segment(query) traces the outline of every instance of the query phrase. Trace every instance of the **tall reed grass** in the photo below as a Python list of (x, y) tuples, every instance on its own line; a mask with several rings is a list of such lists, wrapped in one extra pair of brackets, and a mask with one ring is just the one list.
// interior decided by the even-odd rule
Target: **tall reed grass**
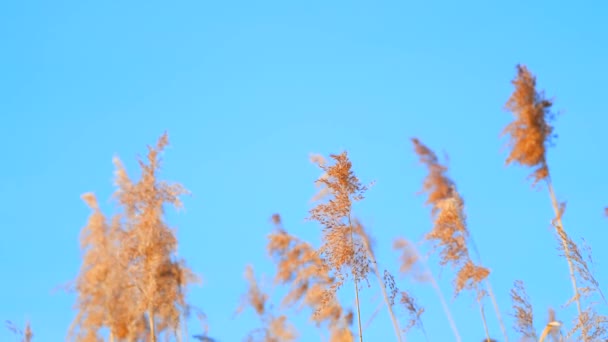
[[(503, 130), (509, 149), (506, 165), (515, 164), (531, 169), (532, 187), (545, 187), (554, 213), (552, 225), (560, 256), (564, 259), (573, 293), (561, 311), (568, 310), (568, 305), (573, 304), (577, 314), (572, 322), (560, 322), (555, 310), (548, 308), (547, 319), (539, 331), (531, 300), (522, 280), (515, 280), (510, 294), (493, 293), (491, 266), (482, 263), (468, 224), (464, 196), (435, 152), (418, 138), (411, 138), (413, 151), (427, 172), (421, 191), (430, 210), (431, 228), (418, 243), (400, 235), (394, 238), (395, 261), (399, 261), (399, 274), (418, 284), (432, 287), (443, 310), (446, 328), (451, 329), (454, 341), (462, 341), (457, 323), (451, 311), (451, 304), (464, 292), (470, 293), (479, 311), (478, 324), (480, 341), (496, 341), (488, 323), (490, 319), (498, 321), (502, 341), (509, 341), (510, 335), (503, 322), (503, 315), (512, 315), (514, 323), (511, 333), (526, 341), (608, 341), (608, 318), (597, 310), (608, 304), (593, 273), (590, 248), (583, 242), (582, 249), (570, 236), (563, 223), (566, 205), (558, 200), (546, 153), (554, 138), (552, 101), (536, 88), (536, 77), (524, 66), (518, 64), (513, 82), (514, 90), (504, 106), (515, 118)], [(251, 264), (244, 269), (248, 286), (237, 313), (249, 308), (258, 316), (260, 326), (245, 337), (249, 341), (296, 341), (305, 327), (297, 327), (293, 318), (304, 309), (318, 332), (320, 339), (335, 342), (370, 341), (364, 330), (379, 317), (378, 310), (386, 310), (396, 342), (406, 341), (412, 328), (418, 329), (426, 341), (434, 340), (424, 324), (427, 312), (413, 291), (407, 291), (394, 271), (382, 268), (383, 262), (378, 259), (372, 236), (354, 210), (354, 203), (363, 201), (371, 185), (364, 185), (356, 175), (348, 153), (344, 151), (327, 157), (313, 155), (311, 160), (321, 171), (321, 176), (312, 182), (320, 188), (306, 219), (319, 225), (321, 236), (320, 246), (314, 246), (285, 229), (280, 214), (272, 215), (274, 229), (267, 237), (267, 251), (276, 269), (271, 288), (259, 284)], [(160, 155), (169, 142), (165, 133), (139, 162), (141, 177), (136, 180), (131, 179), (120, 160), (115, 158), (116, 211), (111, 217), (103, 213), (94, 194), (86, 193), (81, 197), (92, 212), (81, 234), (82, 266), (71, 290), (76, 296), (74, 321), (69, 330), (68, 341), (133, 341), (188, 340), (187, 319), (196, 308), (186, 301), (187, 288), (200, 279), (177, 255), (177, 237), (165, 218), (165, 206), (181, 207), (180, 197), (189, 193), (182, 185), (159, 180)], [(452, 280), (452, 296), (447, 300), (428, 264), (436, 257), (440, 271), (448, 273)], [(383, 302), (381, 308), (373, 312), (361, 305), (361, 297), (378, 293)], [(28, 322), (23, 332), (10, 322), (6, 326), (22, 341), (31, 341), (34, 335)], [(512, 309), (499, 308), (496, 296), (510, 296)], [(199, 341), (215, 341), (205, 333), (192, 336)], [(279, 298), (271, 298), (275, 286), (283, 289)], [(354, 298), (354, 307), (347, 305), (343, 298)], [(431, 253), (421, 254), (418, 246), (425, 246)], [(354, 287), (354, 293), (344, 293), (346, 285)], [(493, 314), (488, 314), (487, 303), (493, 306)]]

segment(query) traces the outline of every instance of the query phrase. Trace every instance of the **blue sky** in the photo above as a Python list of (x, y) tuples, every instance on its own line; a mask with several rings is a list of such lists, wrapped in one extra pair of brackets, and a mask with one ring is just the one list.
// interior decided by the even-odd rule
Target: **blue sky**
[[(416, 136), (440, 154), (448, 153), (450, 172), (465, 200), (469, 227), (486, 266), (492, 270), (491, 280), (507, 324), (511, 324), (509, 291), (515, 278), (524, 280), (536, 311), (537, 329), (543, 329), (547, 307), (561, 308), (571, 294), (566, 262), (558, 256), (550, 225), (552, 213), (547, 192), (530, 188), (526, 169), (503, 166), (507, 151), (499, 134), (512, 117), (502, 109), (510, 94), (516, 63), (526, 63), (561, 113), (555, 125), (559, 137), (548, 157), (558, 198), (569, 202), (564, 224), (574, 239), (584, 237), (593, 247), (600, 283), (608, 282), (604, 269), (608, 251), (603, 248), (608, 222), (601, 214), (608, 201), (605, 151), (607, 55), (606, 5), (599, 1), (585, 3), (537, 1), (486, 2), (359, 1), (255, 2), (53, 1), (6, 1), (0, 3), (0, 95), (0, 144), (5, 150), (0, 175), (0, 215), (3, 221), (0, 256), (4, 276), (0, 286), (0, 318), (22, 325), (29, 318), (38, 341), (62, 341), (73, 317), (75, 296), (55, 289), (76, 277), (80, 265), (79, 234), (90, 213), (79, 195), (95, 191), (107, 214), (112, 214), (112, 156), (119, 155), (132, 175), (137, 175), (136, 158), (166, 130), (172, 143), (164, 155), (163, 178), (183, 183), (193, 194), (185, 199), (185, 211), (168, 213), (169, 223), (178, 229), (180, 255), (205, 281), (190, 290), (190, 302), (202, 308), (209, 317), (210, 335), (223, 342), (238, 341), (259, 324), (250, 311), (234, 319), (232, 315), (246, 289), (242, 271), (251, 262), (259, 275), (272, 276), (274, 268), (265, 251), (266, 236), (271, 230), (270, 215), (280, 213), (289, 232), (318, 243), (320, 226), (305, 221), (319, 170), (307, 160), (310, 153), (330, 154), (347, 150), (362, 182), (378, 182), (354, 210), (374, 236), (381, 266), (396, 270), (398, 255), (390, 249), (394, 238), (402, 235), (418, 242), (432, 226), (420, 190), (425, 171), (414, 156), (409, 138)], [(453, 339), (437, 299), (430, 287), (399, 279), (426, 308), (424, 323), (432, 342)], [(483, 328), (471, 296), (464, 295), (450, 304), (464, 342), (483, 339)], [(384, 310), (364, 333), (368, 341), (391, 340), (394, 334)], [(378, 287), (362, 289), (364, 320), (371, 316), (379, 301)], [(429, 261), (447, 297), (452, 293), (450, 270), (439, 271), (433, 258)], [(319, 334), (299, 320), (303, 340), (317, 341)], [(491, 335), (502, 340), (495, 318), (489, 314)], [(557, 311), (566, 323), (572, 318), (572, 308)], [(11, 341), (12, 334), (0, 328), (0, 341)], [(347, 306), (352, 300), (348, 286), (343, 293)], [(420, 341), (423, 336), (413, 331), (410, 341)]]

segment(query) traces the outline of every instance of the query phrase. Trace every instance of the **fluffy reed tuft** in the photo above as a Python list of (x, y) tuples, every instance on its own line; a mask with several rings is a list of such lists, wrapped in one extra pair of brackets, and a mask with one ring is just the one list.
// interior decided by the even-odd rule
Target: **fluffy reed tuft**
[(331, 342), (352, 341), (353, 337), (349, 327), (352, 323), (352, 313), (345, 310), (340, 304), (334, 294), (336, 286), (335, 280), (330, 274), (330, 269), (325, 262), (311, 245), (288, 233), (282, 226), (280, 215), (276, 214), (272, 218), (276, 228), (274, 232), (269, 235), (267, 248), (268, 252), (273, 258), (277, 266), (277, 272), (275, 278), (275, 282), (280, 284), (289, 285), (290, 289), (282, 301), (283, 306), (292, 307), (299, 303), (298, 309), (307, 306), (313, 310), (312, 320), (319, 326), (326, 322), (330, 332)]
[(515, 163), (529, 167), (534, 168), (533, 175), (534, 183), (546, 179), (549, 175), (546, 159), (546, 147), (551, 141), (553, 129), (549, 122), (555, 117), (550, 110), (553, 103), (545, 98), (544, 93), (536, 91), (536, 79), (524, 65), (517, 65), (517, 76), (512, 82), (516, 89), (506, 103), (506, 109), (512, 112), (515, 116), (515, 120), (504, 128), (503, 134), (509, 135), (509, 146), (511, 150), (506, 162), (508, 164)]
[[(536, 90), (536, 79), (525, 66), (517, 65), (517, 75), (512, 82), (515, 88), (505, 107), (514, 114), (515, 120), (505, 128), (504, 133), (509, 135), (511, 151), (505, 163), (515, 162), (535, 169), (532, 175), (535, 185), (538, 181), (545, 180), (555, 215), (552, 221), (559, 244), (559, 249), (567, 261), (574, 295), (568, 303), (576, 303), (578, 315), (572, 329), (567, 336), (572, 337), (576, 332), (580, 332), (580, 341), (593, 341), (595, 337), (605, 333), (603, 325), (604, 317), (595, 314), (594, 310), (590, 308), (583, 308), (582, 298), (590, 292), (598, 292), (590, 289), (599, 288), (580, 253), (576, 244), (571, 240), (563, 226), (562, 218), (565, 208), (565, 203), (558, 202), (551, 179), (546, 156), (546, 146), (551, 143), (553, 128), (549, 123), (554, 117), (550, 110), (552, 102), (546, 99), (543, 93)], [(588, 283), (591, 287), (579, 287), (580, 283)]]
[[(490, 273), (489, 269), (475, 263), (471, 259), (467, 245), (468, 232), (464, 210), (464, 202), (456, 188), (455, 184), (447, 175), (447, 167), (440, 163), (435, 153), (417, 139), (412, 139), (415, 152), (419, 157), (421, 163), (427, 167), (428, 174), (423, 183), (423, 191), (429, 194), (426, 203), (432, 207), (431, 213), (434, 220), (433, 228), (424, 238), (434, 243), (434, 248), (439, 249), (440, 265), (444, 266), (449, 264), (458, 270), (454, 282), (454, 294), (455, 298), (464, 289), (472, 290), (476, 292), (482, 318), (487, 338), (490, 339), (482, 301), (487, 292), (481, 282), (486, 280)], [(506, 333), (504, 339), (508, 339)], [(499, 310), (496, 310), (498, 316)]]
[[(367, 275), (370, 271), (370, 261), (364, 244), (357, 236), (352, 217), (352, 202), (363, 200), (363, 194), (368, 188), (362, 184), (352, 171), (352, 165), (346, 152), (337, 155), (331, 154), (330, 158), (334, 161), (334, 165), (328, 165), (324, 158), (320, 156), (314, 156), (310, 159), (323, 171), (322, 176), (316, 180), (316, 184), (322, 187), (321, 191), (313, 198), (320, 202), (311, 210), (308, 219), (319, 222), (323, 228), (323, 242), (318, 252), (321, 257), (335, 275), (336, 282), (332, 289), (333, 296), (351, 274), (355, 287), (355, 295), (359, 332), (359, 341), (363, 339), (362, 334), (361, 315), (359, 303), (359, 282), (367, 279)], [(327, 197), (327, 201), (321, 201)]]
[(70, 338), (75, 338), (79, 341), (96, 341), (100, 339), (99, 332), (104, 326), (110, 330), (110, 340), (119, 339), (140, 338), (144, 336), (142, 323), (130, 300), (136, 296), (136, 289), (129, 284), (126, 264), (119, 257), (121, 250), (120, 242), (124, 237), (124, 233), (117, 215), (109, 224), (99, 207), (95, 195), (91, 193), (86, 193), (81, 197), (93, 212), (86, 226), (82, 229), (81, 238), (81, 247), (84, 251), (83, 260), (81, 270), (76, 282), (77, 300), (76, 304), (77, 314), (70, 331)]
[(423, 183), (423, 191), (428, 192), (427, 204), (432, 205), (432, 214), (434, 218), (434, 227), (426, 236), (427, 240), (434, 242), (434, 246), (439, 249), (441, 266), (449, 264), (458, 269), (454, 287), (456, 296), (464, 289), (478, 288), (481, 295), (481, 290), (478, 286), (489, 274), (489, 270), (472, 262), (467, 245), (468, 231), (466, 225), (466, 217), (464, 211), (464, 203), (453, 182), (446, 174), (447, 168), (439, 163), (435, 153), (417, 139), (412, 139), (415, 150), (421, 161), (427, 168), (429, 173)]
[(93, 211), (88, 224), (83, 230), (82, 247), (85, 252), (81, 272), (77, 279), (77, 305), (78, 313), (73, 326), (79, 341), (97, 341), (100, 328), (107, 327), (110, 331), (110, 339), (148, 340), (155, 342), (158, 336), (164, 332), (177, 334), (181, 321), (182, 314), (188, 307), (185, 301), (186, 286), (199, 280), (176, 255), (177, 241), (174, 231), (164, 222), (164, 207), (167, 203), (181, 208), (179, 196), (188, 193), (181, 185), (158, 180), (158, 171), (160, 167), (160, 154), (169, 143), (167, 134), (163, 134), (155, 146), (148, 146), (147, 163), (139, 159), (139, 165), (142, 170), (141, 179), (134, 182), (128, 176), (124, 167), (118, 158), (114, 159), (117, 189), (114, 195), (123, 212), (115, 217), (111, 225), (107, 223), (92, 194), (84, 194), (83, 198)]

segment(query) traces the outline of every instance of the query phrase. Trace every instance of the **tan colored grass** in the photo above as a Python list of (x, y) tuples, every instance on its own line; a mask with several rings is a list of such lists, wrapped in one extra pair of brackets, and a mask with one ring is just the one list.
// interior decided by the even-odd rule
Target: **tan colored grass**
[(149, 146), (146, 160), (139, 160), (141, 178), (135, 182), (131, 180), (119, 159), (115, 158), (117, 189), (114, 196), (123, 213), (116, 215), (111, 224), (106, 223), (93, 194), (85, 194), (83, 198), (94, 212), (83, 232), (82, 247), (85, 252), (81, 271), (77, 279), (78, 298), (76, 307), (78, 311), (73, 328), (79, 341), (96, 341), (100, 328), (105, 327), (110, 330), (110, 339), (145, 339), (154, 342), (161, 333), (176, 334), (182, 322), (182, 314), (187, 307), (185, 300), (185, 290), (189, 284), (197, 281), (197, 277), (187, 268), (182, 260), (176, 257), (177, 241), (174, 231), (164, 221), (164, 205), (170, 204), (181, 207), (179, 196), (188, 193), (181, 185), (158, 180), (160, 165), (160, 155), (168, 143), (168, 136), (164, 133), (155, 146)]
[(470, 258), (467, 243), (468, 231), (466, 225), (466, 217), (464, 211), (464, 203), (453, 182), (447, 175), (447, 167), (440, 164), (434, 152), (424, 145), (417, 138), (412, 139), (415, 150), (421, 161), (428, 169), (428, 175), (423, 183), (423, 189), (428, 195), (427, 202), (432, 208), (434, 223), (433, 229), (424, 238), (434, 243), (435, 248), (439, 249), (440, 265), (450, 265), (458, 269), (457, 276), (455, 280), (455, 295), (459, 294), (463, 289), (470, 289), (477, 288), (481, 281), (489, 275), (489, 270), (472, 262)]
[(516, 119), (505, 128), (504, 133), (509, 135), (509, 143), (511, 150), (506, 162), (508, 164), (514, 162), (534, 169), (532, 176), (535, 184), (543, 179), (546, 183), (555, 216), (552, 223), (559, 242), (559, 247), (568, 264), (569, 272), (573, 290), (573, 295), (570, 301), (575, 303), (578, 315), (568, 336), (572, 337), (576, 332), (580, 332), (580, 340), (585, 341), (593, 341), (597, 331), (603, 333), (605, 329), (599, 324), (604, 318), (595, 319), (596, 315), (593, 309), (583, 307), (582, 298), (589, 291), (587, 287), (580, 287), (580, 283), (585, 282), (597, 287), (594, 280), (578, 250), (577, 246), (570, 238), (564, 228), (562, 220), (565, 204), (558, 201), (552, 183), (546, 156), (547, 147), (551, 142), (553, 128), (549, 122), (554, 118), (550, 110), (553, 104), (545, 98), (544, 94), (536, 90), (536, 77), (524, 66), (518, 64), (516, 77), (512, 82), (515, 88), (506, 105), (507, 109), (513, 113)]
[[(424, 237), (433, 243), (434, 247), (439, 250), (440, 264), (444, 266), (449, 264), (458, 271), (454, 280), (454, 295), (456, 296), (464, 289), (476, 291), (482, 319), (487, 339), (490, 339), (482, 300), (488, 294), (482, 283), (489, 276), (490, 270), (473, 262), (469, 254), (467, 243), (469, 233), (466, 224), (466, 216), (464, 210), (464, 202), (456, 188), (455, 184), (447, 175), (448, 168), (440, 163), (435, 153), (418, 139), (412, 138), (414, 149), (420, 160), (427, 168), (428, 174), (423, 183), (423, 191), (427, 193), (427, 204), (431, 206), (431, 211), (434, 222), (433, 229)], [(505, 332), (505, 340), (509, 340)], [(499, 310), (496, 310), (498, 316)]]
[(179, 196), (189, 193), (181, 184), (157, 180), (161, 164), (160, 155), (168, 144), (168, 136), (165, 132), (159, 139), (155, 146), (149, 146), (146, 161), (140, 160), (141, 178), (135, 182), (129, 178), (124, 167), (118, 158), (115, 158), (117, 191), (115, 195), (118, 203), (124, 210), (125, 221), (124, 225), (125, 236), (121, 243), (124, 247), (122, 253), (123, 262), (127, 264), (131, 282), (139, 291), (134, 304), (135, 310), (146, 314), (152, 340), (154, 342), (158, 334), (166, 330), (173, 331), (179, 326), (181, 313), (186, 306), (184, 292), (188, 285), (197, 281), (197, 277), (184, 265), (183, 260), (176, 259), (177, 241), (174, 230), (164, 222), (164, 206), (168, 204), (180, 208), (182, 205)]
[(143, 328), (137, 314), (133, 309), (131, 298), (136, 295), (135, 289), (128, 281), (126, 265), (119, 260), (120, 246), (119, 242), (123, 238), (120, 222), (117, 216), (109, 224), (101, 211), (93, 194), (88, 193), (81, 196), (93, 212), (87, 224), (82, 230), (81, 241), (81, 247), (84, 251), (82, 267), (79, 276), (76, 281), (77, 300), (76, 304), (77, 314), (70, 332), (70, 337), (80, 341), (96, 341), (100, 338), (99, 333), (104, 326), (110, 330), (110, 340), (143, 337), (141, 330)]
[(274, 232), (269, 235), (267, 249), (277, 266), (277, 272), (275, 278), (276, 283), (289, 286), (289, 290), (282, 302), (283, 307), (295, 307), (299, 309), (306, 307), (310, 308), (313, 312), (311, 319), (318, 326), (326, 324), (330, 333), (331, 342), (339, 342), (349, 336), (352, 342), (352, 334), (349, 327), (352, 323), (352, 313), (344, 309), (335, 296), (336, 284), (335, 280), (330, 274), (331, 270), (315, 249), (311, 245), (288, 233), (282, 226), (280, 215), (276, 214), (272, 217), (276, 227)]
[(310, 159), (324, 172), (315, 183), (323, 188), (314, 199), (319, 202), (310, 212), (309, 219), (319, 222), (322, 226), (323, 238), (318, 253), (336, 277), (336, 281), (333, 287), (333, 296), (346, 280), (351, 275), (355, 288), (355, 297), (359, 337), (360, 342), (363, 340), (360, 305), (359, 304), (359, 282), (367, 279), (367, 275), (370, 271), (370, 261), (364, 243), (356, 236), (352, 215), (352, 202), (362, 200), (367, 187), (362, 184), (352, 170), (352, 165), (346, 152), (336, 155), (330, 155), (334, 165), (329, 165), (322, 156), (314, 156)]
[(549, 122), (554, 117), (550, 110), (553, 104), (550, 100), (546, 99), (544, 93), (536, 91), (536, 79), (524, 65), (517, 65), (517, 76), (512, 82), (515, 88), (505, 107), (514, 114), (515, 120), (504, 128), (503, 134), (509, 135), (509, 146), (511, 150), (506, 162), (507, 164), (514, 163), (533, 168), (533, 175), (534, 183), (547, 178), (549, 174), (546, 159), (546, 149), (552, 136), (553, 128)]

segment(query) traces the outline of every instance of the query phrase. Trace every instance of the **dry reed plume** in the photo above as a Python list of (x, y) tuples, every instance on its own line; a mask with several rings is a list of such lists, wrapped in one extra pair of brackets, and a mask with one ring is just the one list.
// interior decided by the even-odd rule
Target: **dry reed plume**
[[(466, 224), (466, 217), (464, 211), (464, 202), (459, 194), (453, 181), (446, 175), (447, 167), (439, 163), (438, 159), (435, 153), (417, 139), (412, 138), (414, 149), (420, 160), (428, 169), (428, 174), (423, 183), (423, 191), (428, 194), (426, 203), (432, 207), (431, 211), (434, 221), (434, 228), (424, 237), (433, 243), (435, 248), (439, 250), (440, 265), (444, 266), (449, 264), (454, 268), (458, 269), (454, 283), (454, 296), (458, 295), (463, 289), (475, 290), (481, 313), (487, 339), (490, 339), (482, 299), (488, 294), (481, 284), (489, 275), (490, 271), (485, 267), (475, 264), (470, 257), (467, 245), (467, 241), (469, 233)], [(509, 338), (505, 334), (505, 339)]]
[[(547, 147), (551, 142), (553, 128), (549, 123), (554, 117), (551, 111), (552, 101), (546, 99), (544, 93), (536, 91), (536, 79), (525, 66), (517, 65), (517, 75), (512, 82), (515, 88), (506, 105), (506, 109), (513, 113), (515, 120), (506, 127), (503, 134), (509, 134), (509, 146), (511, 150), (506, 160), (506, 164), (514, 163), (533, 168), (532, 176), (534, 185), (543, 179), (546, 183), (555, 215), (552, 223), (559, 242), (559, 248), (567, 261), (573, 290), (573, 295), (569, 303), (576, 302), (578, 315), (572, 329), (568, 334), (568, 338), (573, 337), (576, 332), (580, 331), (580, 339), (584, 341), (593, 341), (605, 333), (605, 317), (596, 314), (592, 307), (583, 308), (582, 298), (592, 293), (598, 293), (599, 288), (577, 246), (565, 231), (562, 221), (562, 217), (565, 209), (565, 203), (559, 203), (554, 191), (547, 162), (546, 153)], [(584, 282), (591, 286), (580, 287), (580, 282)]]
[(78, 300), (76, 306), (78, 313), (74, 323), (74, 330), (79, 341), (98, 341), (101, 327), (109, 328), (111, 340), (136, 340), (144, 339), (155, 342), (160, 334), (166, 332), (178, 335), (178, 330), (183, 322), (181, 317), (187, 306), (184, 292), (188, 284), (198, 280), (181, 259), (176, 259), (177, 240), (174, 232), (164, 221), (164, 204), (171, 204), (179, 208), (181, 204), (179, 196), (188, 192), (180, 185), (157, 180), (157, 175), (160, 165), (159, 155), (168, 144), (168, 137), (165, 133), (153, 147), (148, 146), (147, 163), (139, 159), (139, 164), (142, 171), (141, 179), (135, 182), (129, 178), (119, 159), (115, 157), (117, 191), (114, 195), (123, 211), (108, 226), (93, 194), (85, 194), (83, 198), (94, 212), (83, 232), (82, 248), (85, 252), (81, 271), (77, 279)]
[[(120, 342), (175, 340), (180, 342), (190, 313), (204, 314), (186, 302), (185, 293), (189, 285), (199, 280), (177, 255), (178, 242), (175, 232), (164, 219), (166, 206), (181, 207), (181, 197), (189, 192), (181, 185), (159, 180), (161, 155), (169, 142), (167, 134), (163, 134), (154, 146), (149, 146), (145, 158), (138, 160), (141, 173), (139, 180), (131, 180), (119, 158), (114, 158), (116, 191), (113, 196), (118, 209), (114, 215), (105, 216), (94, 193), (85, 193), (81, 197), (90, 210), (90, 216), (80, 235), (82, 263), (72, 289), (76, 293), (75, 316), (68, 333), (68, 340), (91, 342), (103, 341)], [(299, 335), (286, 312), (310, 311), (310, 320), (320, 331), (320, 339), (332, 342), (354, 342), (356, 333), (352, 331), (355, 312), (357, 316), (358, 341), (363, 342), (362, 311), (360, 301), (361, 282), (368, 282), (369, 273), (375, 274), (384, 302), (369, 316), (368, 325), (374, 320), (382, 305), (386, 306), (398, 342), (404, 341), (409, 330), (415, 327), (429, 340), (421, 318), (425, 310), (411, 294), (400, 289), (392, 273), (380, 267), (368, 228), (356, 219), (353, 213), (353, 203), (362, 200), (367, 189), (354, 173), (347, 153), (311, 157), (323, 173), (314, 183), (322, 188), (313, 199), (315, 203), (307, 218), (320, 224), (322, 228), (321, 245), (317, 248), (286, 231), (278, 214), (272, 217), (275, 228), (268, 236), (267, 251), (275, 264), (274, 285), (285, 286), (280, 307), (274, 307), (268, 291), (259, 284), (251, 265), (245, 268), (248, 290), (238, 311), (250, 306), (260, 319), (261, 326), (246, 337), (251, 342), (295, 342)], [(514, 320), (512, 329), (526, 341), (608, 341), (608, 318), (597, 311), (600, 303), (608, 304), (594, 273), (591, 249), (584, 241), (579, 247), (564, 229), (562, 218), (566, 208), (565, 202), (559, 202), (554, 191), (546, 150), (554, 137), (552, 102), (536, 89), (536, 78), (525, 66), (517, 65), (517, 74), (512, 82), (515, 88), (505, 106), (516, 118), (502, 132), (508, 136), (509, 153), (505, 164), (516, 164), (531, 168), (532, 187), (541, 182), (546, 183), (555, 217), (552, 222), (559, 252), (567, 260), (573, 293), (564, 306), (575, 304), (577, 313), (567, 330), (551, 308), (543, 330), (535, 330), (533, 306), (522, 281), (516, 280), (510, 292)], [(448, 171), (433, 151), (414, 137), (412, 141), (415, 152), (428, 171), (421, 190), (427, 195), (426, 204), (431, 207), (432, 228), (423, 238), (438, 256), (438, 266), (451, 268), (455, 274), (452, 280), (454, 300), (465, 290), (473, 292), (480, 311), (486, 342), (491, 340), (484, 307), (485, 296), (490, 297), (506, 342), (508, 337), (489, 279), (490, 270), (483, 266), (467, 225), (464, 201)], [(438, 284), (413, 243), (403, 238), (396, 238), (392, 247), (400, 252), (400, 273), (420, 282), (430, 283), (437, 293), (455, 339), (461, 341), (460, 334)], [(343, 307), (337, 292), (351, 280), (355, 288), (355, 309)], [(30, 323), (22, 330), (7, 320), (7, 327), (22, 342), (32, 342), (33, 335)], [(204, 325), (205, 334), (192, 336), (199, 341), (211, 341)]]
[(359, 300), (359, 282), (366, 279), (370, 269), (370, 261), (364, 244), (357, 236), (352, 217), (352, 201), (360, 201), (368, 187), (361, 184), (359, 180), (352, 171), (352, 165), (345, 151), (338, 155), (329, 155), (335, 163), (329, 167), (322, 156), (313, 156), (312, 160), (325, 173), (315, 182), (322, 188), (315, 198), (320, 201), (328, 197), (328, 199), (311, 209), (309, 219), (317, 221), (323, 226), (323, 241), (318, 253), (335, 275), (336, 281), (330, 292), (333, 296), (348, 277), (349, 272), (353, 279), (355, 287), (355, 295), (359, 332), (359, 341), (363, 339), (362, 333), (361, 314)]
[(273, 258), (277, 266), (277, 271), (274, 282), (290, 286), (289, 290), (282, 302), (284, 307), (292, 307), (299, 303), (298, 310), (307, 305), (313, 312), (311, 318), (319, 327), (326, 322), (329, 330), (331, 342), (353, 342), (353, 337), (349, 327), (352, 323), (353, 314), (342, 307), (333, 292), (336, 287), (335, 278), (330, 275), (330, 269), (320, 255), (311, 245), (288, 233), (282, 226), (280, 216), (274, 214), (273, 219), (276, 227), (275, 231), (269, 235), (267, 248), (268, 252)]
[(434, 227), (426, 236), (427, 240), (434, 242), (434, 247), (439, 249), (440, 261), (441, 266), (449, 264), (453, 267), (458, 269), (454, 287), (456, 296), (464, 289), (477, 289), (479, 295), (483, 295), (482, 289), (477, 285), (489, 275), (489, 270), (474, 263), (470, 258), (467, 245), (468, 231), (466, 225), (466, 219), (464, 211), (464, 203), (453, 182), (446, 174), (447, 168), (440, 164), (434, 152), (414, 138), (412, 140), (415, 150), (421, 161), (428, 169), (428, 174), (423, 184), (423, 190), (428, 193), (427, 204), (431, 205), (434, 219)]
[(535, 183), (550, 177), (546, 157), (547, 146), (551, 141), (553, 129), (549, 122), (554, 117), (550, 110), (553, 105), (551, 101), (545, 98), (544, 93), (535, 91), (536, 79), (524, 65), (517, 65), (517, 71), (518, 75), (512, 82), (515, 88), (505, 107), (515, 115), (515, 120), (504, 129), (503, 134), (509, 135), (509, 145), (511, 149), (506, 164), (515, 163), (535, 169), (531, 176)]
[(93, 194), (88, 193), (81, 196), (93, 212), (82, 232), (81, 247), (84, 251), (82, 266), (79, 276), (76, 282), (77, 300), (76, 305), (77, 313), (70, 336), (75, 336), (77, 341), (98, 341), (100, 330), (106, 326), (110, 332), (110, 340), (135, 339), (144, 337), (144, 326), (140, 316), (132, 308), (129, 301), (135, 294), (135, 288), (128, 283), (127, 269), (119, 258), (120, 249), (120, 242), (123, 236), (118, 215), (109, 224), (99, 208), (96, 198)]

